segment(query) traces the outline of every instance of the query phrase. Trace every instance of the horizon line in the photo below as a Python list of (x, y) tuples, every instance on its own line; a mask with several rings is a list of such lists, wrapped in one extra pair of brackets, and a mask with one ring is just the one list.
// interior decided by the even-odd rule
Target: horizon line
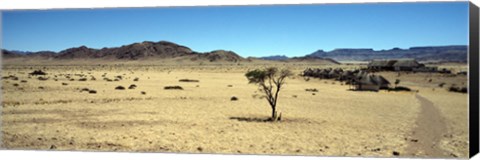
[[(188, 48), (195, 52), (198, 52), (188, 46), (183, 45), (170, 41), (165, 40), (161, 40), (156, 42), (154, 41), (148, 41), (136, 42), (110, 47), (103, 47), (99, 48), (89, 47), (85, 45), (81, 45), (79, 46), (66, 48), (58, 51), (48, 50), (44, 50), (30, 51), (14, 49), (1, 48), (2, 53), (4, 51), (2, 50), (10, 51), (23, 52), (27, 54), (41, 52), (53, 52), (56, 54), (69, 49), (76, 48), (85, 47), (90, 49), (99, 50), (106, 48), (109, 49), (114, 48), (118, 48), (139, 43), (144, 43), (148, 42), (153, 43), (157, 43), (164, 42), (171, 43)], [(404, 50), (408, 50), (413, 48), (430, 47), (442, 47), (463, 46), (467, 47), (470, 45), (466, 44), (447, 44), (443, 45), (422, 45), (406, 47), (405, 48), (401, 47), (392, 47), (388, 49), (382, 48), (384, 49), (378, 49), (366, 47), (356, 47), (348, 48), (350, 47), (335, 48), (328, 51), (326, 51), (323, 49), (318, 49), (310, 53), (306, 53), (306, 55), (320, 51), (327, 52), (331, 52), (337, 50), (363, 50), (361, 49), (376, 51), (381, 51), (397, 49)], [(296, 57), (294, 56), (288, 56), (284, 54), (270, 54), (272, 55), (264, 56), (258, 56), (260, 57), (281, 56), (292, 57)], [(222, 49), (213, 49), (215, 50), (207, 51), (208, 52), (220, 50), (229, 51), (235, 52), (237, 54), (242, 55), (232, 50)], [(247, 56), (250, 57), (257, 57), (255, 56)], [(203, 52), (199, 52), (200, 53), (205, 53)]]

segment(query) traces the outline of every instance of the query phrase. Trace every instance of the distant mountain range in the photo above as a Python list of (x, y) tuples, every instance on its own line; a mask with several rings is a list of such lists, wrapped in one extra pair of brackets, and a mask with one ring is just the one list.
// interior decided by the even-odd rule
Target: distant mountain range
[(276, 55), (272, 56), (260, 57), (260, 59), (269, 60), (285, 60), (289, 59), (287, 56), (283, 55)]
[(332, 51), (328, 52), (322, 51), (324, 50), (319, 50), (305, 56), (309, 57), (313, 57), (330, 58), (339, 61), (367, 61), (375, 59), (403, 59), (407, 58), (411, 59), (415, 59), (419, 61), (431, 61), (454, 62), (467, 62), (468, 54), (468, 47), (464, 45), (457, 45), (455, 46), (437, 46), (417, 47), (413, 47), (406, 49), (395, 48), (388, 50), (380, 50), (376, 51), (372, 49), (336, 49)]
[(236, 62), (267, 61), (298, 62), (325, 62), (329, 64), (338, 64), (338, 61), (367, 61), (375, 59), (393, 59), (412, 58), (421, 61), (465, 62), (467, 61), (467, 46), (442, 46), (420, 47), (413, 47), (406, 49), (395, 48), (388, 50), (382, 50), (376, 51), (372, 49), (338, 49), (328, 52), (321, 50), (306, 55), (301, 57), (294, 57), (290, 58), (284, 55), (279, 55), (256, 58), (250, 57), (245, 59), (232, 51), (218, 50), (203, 53), (194, 51), (187, 47), (166, 41), (153, 42), (147, 41), (139, 43), (135, 43), (118, 47), (97, 49), (94, 49), (83, 46), (66, 49), (59, 52), (46, 51), (32, 52), (2, 50), (2, 56), (4, 60), (8, 60), (12, 59), (23, 60), (27, 59), (36, 61), (41, 60), (103, 60), (112, 61), (123, 60), (127, 61), (144, 60), (158, 60), (171, 59), (204, 62)]

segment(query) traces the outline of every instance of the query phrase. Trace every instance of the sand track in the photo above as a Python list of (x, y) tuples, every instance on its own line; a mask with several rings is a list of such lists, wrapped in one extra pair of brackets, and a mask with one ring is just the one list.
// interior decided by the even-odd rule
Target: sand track
[(433, 158), (448, 157), (447, 152), (443, 150), (439, 147), (440, 141), (443, 136), (447, 130), (444, 118), (439, 110), (432, 102), (416, 93), (416, 98), (419, 102), (421, 107), (420, 112), (416, 121), (417, 126), (413, 129), (411, 137), (409, 141), (407, 149), (407, 153), (416, 156), (422, 156)]

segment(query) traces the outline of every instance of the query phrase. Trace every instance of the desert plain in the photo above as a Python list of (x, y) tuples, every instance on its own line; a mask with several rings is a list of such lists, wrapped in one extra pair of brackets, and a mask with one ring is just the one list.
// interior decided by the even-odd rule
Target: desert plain
[[(13, 75), (19, 79), (2, 78), (1, 146), (6, 149), (29, 150), (57, 150), (196, 153), (338, 156), (389, 157), (468, 157), (468, 94), (447, 91), (446, 86), (468, 84), (467, 75), (450, 76), (438, 73), (409, 73), (383, 72), (379, 73), (392, 83), (399, 78), (399, 85), (411, 88), (412, 92), (366, 91), (351, 91), (349, 85), (336, 81), (302, 77), (300, 73), (307, 68), (339, 68), (350, 69), (359, 68), (363, 64), (337, 65), (311, 64), (192, 64), (186, 65), (176, 64), (154, 65), (126, 64), (88, 65), (59, 65), (19, 64), (2, 65), (2, 77)], [(287, 79), (278, 101), (278, 108), (282, 113), (282, 121), (264, 122), (271, 114), (270, 106), (257, 86), (248, 82), (244, 74), (249, 70), (273, 66), (291, 69), (295, 75)], [(455, 72), (467, 70), (466, 64), (445, 64), (438, 66), (450, 69)], [(35, 70), (42, 70), (48, 74), (44, 76), (28, 76)], [(165, 86), (181, 86), (184, 90), (165, 90)], [(199, 82), (180, 82), (179, 79), (193, 79)], [(313, 93), (305, 90), (313, 88), (319, 91)], [(117, 86), (124, 86), (124, 90), (117, 90)], [(38, 77), (49, 77), (39, 81)], [(97, 93), (89, 93), (93, 89)], [(78, 80), (86, 77), (85, 81)]]

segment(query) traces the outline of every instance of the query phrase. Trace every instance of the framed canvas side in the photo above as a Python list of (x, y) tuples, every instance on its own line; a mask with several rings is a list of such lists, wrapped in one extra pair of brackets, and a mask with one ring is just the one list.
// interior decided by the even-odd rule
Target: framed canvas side
[(469, 95), (469, 107), (470, 105), (469, 114), (469, 126), (470, 132), (469, 141), (470, 149), (469, 154), (471, 158), (479, 152), (479, 8), (474, 4), (470, 2), (469, 11), (469, 48), (468, 46), (469, 54), (469, 84), (470, 88)]

